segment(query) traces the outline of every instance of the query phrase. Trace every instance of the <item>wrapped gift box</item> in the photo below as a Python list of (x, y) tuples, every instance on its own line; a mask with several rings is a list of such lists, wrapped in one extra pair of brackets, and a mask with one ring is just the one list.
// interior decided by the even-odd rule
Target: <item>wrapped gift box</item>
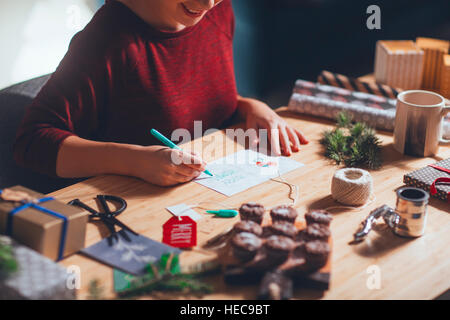
[[(5, 201), (0, 198), (0, 233), (7, 234), (16, 240), (20, 242), (53, 260), (58, 260), (61, 258), (77, 252), (84, 247), (86, 227), (88, 219), (88, 213), (78, 208), (67, 205), (57, 200), (48, 199), (37, 205), (60, 215), (58, 217), (33, 206), (24, 205), (20, 202)], [(44, 195), (20, 186), (16, 186), (8, 189), (11, 190), (24, 192), (36, 199), (45, 199)], [(17, 211), (20, 206), (23, 206), (22, 210)], [(13, 210), (18, 212), (11, 216)]]
[[(416, 187), (424, 190), (429, 192), (431, 184), (438, 178), (446, 177), (450, 177), (450, 174), (429, 166), (413, 171), (409, 173), (404, 176), (404, 182), (406, 185)], [(450, 191), (450, 184), (437, 184), (436, 187), (437, 193), (433, 196), (447, 202), (449, 198), (448, 194)], [(438, 162), (433, 165), (446, 169), (450, 169), (450, 158)]]
[(76, 290), (67, 285), (70, 276), (66, 269), (47, 258), (32, 250), (2, 235), (0, 241), (10, 241), (13, 249), (14, 255), (18, 265), (18, 270), (11, 274), (7, 275), (3, 275), (0, 279), (0, 299), (17, 299), (40, 300), (64, 300), (76, 298)]
[(443, 56), (440, 87), (440, 92), (444, 97), (449, 98), (450, 98), (450, 55), (448, 54)]
[(378, 41), (376, 46), (375, 63), (375, 70), (374, 70), (376, 82), (407, 90), (412, 89), (420, 89), (422, 81), (424, 57), (424, 52), (412, 41), (399, 41)]
[(422, 88), (427, 90), (438, 91), (440, 90), (441, 74), (442, 70), (443, 56), (449, 52), (450, 45), (450, 41), (428, 38), (419, 37), (416, 39), (416, 43), (424, 52), (424, 64), (423, 69)]

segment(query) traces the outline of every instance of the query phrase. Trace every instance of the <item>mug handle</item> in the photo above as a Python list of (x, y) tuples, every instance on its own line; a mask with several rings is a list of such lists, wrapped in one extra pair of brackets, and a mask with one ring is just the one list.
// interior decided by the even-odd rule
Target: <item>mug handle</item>
[[(443, 117), (447, 115), (446, 114), (450, 112), (450, 105), (446, 105), (441, 112), (441, 116)], [(445, 139), (441, 137), (439, 141), (440, 144), (443, 145), (450, 145), (450, 140), (446, 139)], [(446, 99), (446, 103), (449, 103), (448, 99), (447, 101)]]

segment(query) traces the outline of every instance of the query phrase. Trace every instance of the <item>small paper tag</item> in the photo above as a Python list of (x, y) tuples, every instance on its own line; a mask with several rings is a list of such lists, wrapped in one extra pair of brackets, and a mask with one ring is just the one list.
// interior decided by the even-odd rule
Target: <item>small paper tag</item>
[(197, 221), (201, 219), (202, 215), (193, 210), (187, 205), (183, 203), (181, 204), (165, 208), (175, 216), (189, 216), (192, 220)]
[(197, 227), (196, 223), (193, 219), (188, 216), (182, 216), (178, 217), (173, 217), (168, 220), (163, 226), (163, 238), (162, 242), (166, 244), (174, 247), (183, 248), (187, 248), (194, 247), (197, 243)]

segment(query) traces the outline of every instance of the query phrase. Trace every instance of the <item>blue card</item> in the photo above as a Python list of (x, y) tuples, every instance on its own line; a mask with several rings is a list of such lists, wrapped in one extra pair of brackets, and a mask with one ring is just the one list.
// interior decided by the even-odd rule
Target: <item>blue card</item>
[(153, 240), (142, 235), (134, 235), (122, 229), (118, 234), (118, 239), (106, 238), (91, 246), (82, 250), (81, 253), (93, 259), (132, 275), (140, 276), (147, 274), (146, 266), (159, 260), (164, 253), (171, 253), (180, 254), (181, 250)]

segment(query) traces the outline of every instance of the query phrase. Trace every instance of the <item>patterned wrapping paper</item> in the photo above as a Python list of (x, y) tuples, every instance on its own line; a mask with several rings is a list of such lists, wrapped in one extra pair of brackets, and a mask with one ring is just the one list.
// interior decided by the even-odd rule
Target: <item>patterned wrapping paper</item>
[(48, 300), (67, 300), (76, 298), (76, 290), (67, 288), (67, 282), (69, 275), (65, 268), (57, 264), (51, 260), (30, 249), (11, 240), (15, 257), (19, 267), (16, 272), (4, 278), (0, 278), (0, 299), (5, 300), (5, 299)]
[[(406, 185), (419, 188), (429, 192), (430, 186), (437, 178), (446, 177), (450, 177), (450, 175), (444, 172), (428, 166), (423, 168), (413, 171), (405, 175), (403, 180)], [(448, 198), (448, 194), (450, 191), (450, 184), (436, 184), (437, 193), (433, 196), (447, 202)], [(443, 160), (433, 164), (443, 168), (450, 169), (450, 158)]]
[(396, 88), (378, 83), (374, 82), (363, 81), (340, 74), (324, 70), (318, 75), (317, 82), (326, 85), (343, 88), (356, 91), (363, 92), (392, 99), (396, 99), (398, 93), (403, 90)]
[[(353, 91), (337, 87), (330, 86), (303, 80), (297, 80), (290, 101), (288, 105), (288, 109), (296, 112), (335, 120), (339, 112), (345, 111), (352, 115), (355, 121), (364, 122), (373, 128), (393, 132), (395, 123), (395, 116), (396, 100), (362, 92)], [(444, 121), (443, 130), (443, 135), (445, 139), (450, 139), (450, 121)]]

